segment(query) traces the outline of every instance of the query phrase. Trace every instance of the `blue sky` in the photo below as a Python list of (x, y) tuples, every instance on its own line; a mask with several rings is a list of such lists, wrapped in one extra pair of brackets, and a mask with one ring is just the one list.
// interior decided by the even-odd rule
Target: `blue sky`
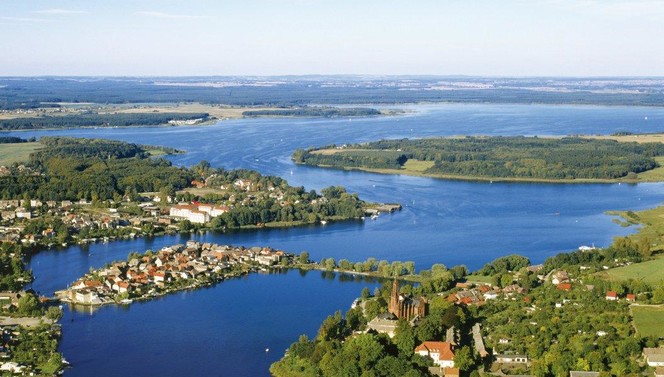
[(664, 0), (333, 0), (186, 0), (27, 1), (0, 0), (0, 75), (264, 75), (287, 74), (411, 74), (517, 76), (664, 76)]

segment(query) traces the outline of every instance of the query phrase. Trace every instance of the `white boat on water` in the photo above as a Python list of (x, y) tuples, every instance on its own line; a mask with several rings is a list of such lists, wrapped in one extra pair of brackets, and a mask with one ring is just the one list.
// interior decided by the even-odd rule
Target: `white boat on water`
[(375, 214), (371, 216), (371, 220), (376, 220), (378, 218), (378, 214)]

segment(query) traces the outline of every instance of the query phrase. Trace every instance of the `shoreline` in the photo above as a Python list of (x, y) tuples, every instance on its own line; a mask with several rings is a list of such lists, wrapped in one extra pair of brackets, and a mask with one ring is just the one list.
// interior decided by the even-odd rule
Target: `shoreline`
[(649, 183), (659, 183), (664, 182), (664, 180), (636, 180), (616, 179), (612, 180), (594, 179), (583, 179), (563, 180), (541, 179), (499, 177), (463, 176), (436, 174), (428, 174), (411, 171), (394, 169), (377, 169), (357, 167), (338, 167), (327, 165), (311, 165), (303, 163), (296, 163), (299, 165), (319, 168), (349, 171), (360, 171), (370, 173), (389, 175), (402, 175), (445, 180), (475, 182), (500, 183), (519, 183), (542, 184), (613, 184), (624, 183), (628, 184)]

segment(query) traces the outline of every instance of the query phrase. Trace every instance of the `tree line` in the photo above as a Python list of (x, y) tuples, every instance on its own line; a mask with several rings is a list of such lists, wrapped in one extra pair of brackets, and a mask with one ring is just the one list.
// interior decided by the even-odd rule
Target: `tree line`
[(67, 128), (90, 127), (122, 127), (162, 125), (174, 120), (209, 119), (209, 113), (125, 113), (103, 114), (90, 112), (70, 115), (30, 117), (6, 119), (0, 119), (0, 130), (54, 129)]
[(320, 153), (315, 149), (294, 151), (292, 158), (295, 162), (318, 166), (378, 168), (400, 169), (409, 159), (434, 162), (424, 173), (468, 177), (520, 178), (560, 180), (636, 178), (636, 174), (659, 167), (654, 157), (664, 155), (664, 143), (623, 143), (611, 140), (596, 140), (577, 137), (551, 138), (525, 137), (465, 137), (461, 138), (438, 138), (386, 140), (347, 146), (332, 153)]

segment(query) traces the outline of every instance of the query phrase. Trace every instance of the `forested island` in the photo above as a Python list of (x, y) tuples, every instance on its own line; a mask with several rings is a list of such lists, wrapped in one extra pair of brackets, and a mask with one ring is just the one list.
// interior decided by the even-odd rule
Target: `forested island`
[(45, 129), (57, 129), (91, 127), (135, 127), (140, 126), (175, 125), (194, 124), (211, 120), (209, 113), (116, 113), (112, 114), (104, 113), (87, 112), (82, 113), (63, 115), (47, 115), (36, 117), (19, 117), (7, 119), (0, 119), (0, 130), (22, 130)]
[(318, 149), (296, 150), (291, 157), (296, 163), (317, 166), (351, 169), (358, 169), (397, 174), (410, 174), (455, 179), (585, 182), (609, 182), (620, 180), (636, 181), (641, 173), (652, 171), (660, 166), (657, 159), (664, 155), (664, 143), (654, 143), (618, 142), (614, 140), (605, 140), (576, 137), (546, 138), (536, 137), (468, 137), (385, 140), (367, 143), (338, 146), (334, 145)]
[(322, 117), (326, 118), (347, 117), (374, 116), (381, 115), (381, 111), (371, 108), (348, 108), (326, 107), (304, 107), (300, 108), (284, 109), (262, 110), (256, 110), (244, 111), (242, 114), (247, 117)]

